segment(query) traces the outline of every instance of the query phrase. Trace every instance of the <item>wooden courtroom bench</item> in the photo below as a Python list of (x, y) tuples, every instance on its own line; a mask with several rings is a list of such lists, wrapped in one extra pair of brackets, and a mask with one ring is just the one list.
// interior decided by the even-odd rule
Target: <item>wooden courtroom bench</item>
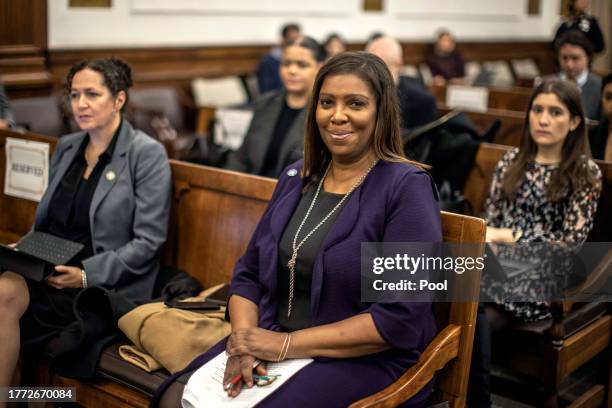
[[(518, 112), (526, 112), (533, 90), (532, 88), (522, 87), (510, 87), (506, 88), (488, 87), (489, 93), (487, 108), (513, 111)], [(430, 85), (429, 89), (436, 98), (437, 103), (445, 105), (446, 103), (446, 85)]]
[[(576, 370), (598, 356), (602, 366), (597, 382), (573, 402), (572, 407), (612, 405), (612, 375), (610, 361), (610, 339), (612, 328), (612, 318), (609, 304), (600, 302), (576, 303), (566, 301), (551, 303), (553, 318), (532, 323), (516, 324), (504, 330), (501, 343), (493, 342), (493, 360), (507, 379), (510, 375), (516, 380), (528, 382), (522, 384), (541, 384), (543, 388), (543, 397), (550, 403), (557, 400), (564, 380)], [(464, 196), (470, 205), (474, 214), (482, 214), (496, 164), (511, 147), (482, 143), (465, 184)], [(612, 242), (612, 162), (596, 161), (603, 175), (603, 187), (593, 227), (587, 242)], [(511, 396), (530, 395), (509, 381), (493, 378), (494, 391)], [(604, 256), (599, 265), (600, 273), (610, 276), (612, 269), (612, 262), (609, 256)], [(528, 402), (539, 404), (543, 401), (533, 400)]]
[[(479, 132), (482, 134), (491, 127), (496, 120), (500, 121), (501, 125), (492, 143), (508, 146), (520, 147), (521, 139), (522, 141), (525, 114), (521, 112), (497, 109), (489, 109), (485, 112), (481, 112), (463, 111), (474, 123)], [(437, 106), (441, 116), (457, 109), (452, 109), (445, 106)]]
[[(206, 287), (230, 281), (235, 262), (244, 251), (260, 217), (263, 213), (275, 187), (275, 180), (171, 160), (173, 193), (168, 240), (163, 253), (163, 262), (188, 271)], [(441, 331), (427, 348), (418, 363), (406, 372), (403, 377), (387, 389), (354, 404), (354, 407), (393, 406), (415, 394), (436, 375), (436, 399), (450, 401), (452, 407), (464, 407), (476, 311), (476, 302), (436, 304), (434, 311)], [(40, 370), (40, 384), (48, 386), (76, 387), (77, 402), (83, 406), (130, 407), (146, 407), (153, 392), (166, 377), (164, 370), (149, 374), (119, 358), (116, 344), (104, 351), (100, 361), (97, 378), (86, 381), (74, 380), (51, 373), (44, 364)], [(456, 243), (481, 243), (484, 238), (484, 222), (480, 219), (443, 212), (442, 219), (444, 241)], [(16, 225), (5, 219), (0, 219), (0, 231), (9, 230), (1, 236), (4, 242), (12, 241), (30, 229), (35, 204), (24, 209), (22, 222)], [(0, 193), (2, 208), (22, 206), (24, 200), (12, 201)], [(4, 155), (4, 139), (12, 133), (0, 131), (0, 158)], [(23, 138), (54, 142), (27, 133)], [(0, 167), (0, 187), (4, 181), (4, 167)], [(472, 290), (478, 291), (479, 279), (474, 279)]]

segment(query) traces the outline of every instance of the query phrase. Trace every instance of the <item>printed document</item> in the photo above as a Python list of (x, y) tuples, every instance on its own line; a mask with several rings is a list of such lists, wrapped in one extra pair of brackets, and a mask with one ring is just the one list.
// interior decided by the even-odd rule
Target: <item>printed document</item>
[(223, 387), (223, 380), (227, 358), (226, 352), (222, 352), (193, 373), (184, 389), (181, 402), (183, 408), (197, 408), (201, 407), (212, 408), (245, 408), (254, 406), (276, 390), (294, 374), (313, 361), (312, 359), (292, 359), (279, 362), (267, 362), (267, 368), (268, 375), (280, 375), (275, 381), (268, 385), (262, 387), (254, 386), (250, 388), (243, 387), (239, 395), (233, 398), (229, 397)]

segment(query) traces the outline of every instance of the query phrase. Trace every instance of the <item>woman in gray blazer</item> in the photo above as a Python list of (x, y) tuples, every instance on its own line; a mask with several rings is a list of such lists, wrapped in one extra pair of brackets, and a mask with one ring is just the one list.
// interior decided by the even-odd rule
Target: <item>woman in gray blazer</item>
[(34, 282), (8, 270), (0, 275), (0, 387), (9, 385), (16, 364), (20, 346), (38, 349), (60, 333), (63, 327), (75, 321), (74, 300), (83, 287), (98, 286), (113, 291), (131, 300), (150, 299), (158, 270), (160, 248), (166, 239), (171, 187), (170, 169), (163, 146), (145, 134), (135, 129), (121, 117), (128, 98), (128, 89), (132, 83), (130, 67), (124, 61), (113, 59), (83, 61), (74, 65), (67, 76), (67, 89), (74, 117), (82, 131), (61, 138), (51, 162), (49, 185), (37, 208), (34, 229), (84, 244), (83, 250), (66, 265), (56, 266), (52, 275), (42, 282)]
[(280, 75), (284, 89), (280, 91), (272, 91), (261, 96), (255, 103), (254, 114), (242, 146), (229, 156), (226, 168), (237, 171), (275, 178), (279, 176), (280, 172), (288, 165), (301, 158), (303, 154), (305, 110), (317, 72), (325, 58), (324, 49), (311, 37), (302, 37), (284, 46), (280, 68)]

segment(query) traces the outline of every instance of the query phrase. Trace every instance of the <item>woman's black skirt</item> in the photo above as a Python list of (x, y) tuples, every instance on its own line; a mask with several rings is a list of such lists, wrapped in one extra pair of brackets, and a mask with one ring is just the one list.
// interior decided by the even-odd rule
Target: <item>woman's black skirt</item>
[(27, 279), (26, 280), (30, 296), (30, 303), (25, 313), (20, 320), (21, 342), (22, 349), (33, 351), (40, 351), (47, 343), (51, 339), (58, 336), (61, 330), (76, 320), (74, 309), (74, 299), (81, 289), (68, 288), (59, 290), (54, 288), (43, 282), (37, 282)]

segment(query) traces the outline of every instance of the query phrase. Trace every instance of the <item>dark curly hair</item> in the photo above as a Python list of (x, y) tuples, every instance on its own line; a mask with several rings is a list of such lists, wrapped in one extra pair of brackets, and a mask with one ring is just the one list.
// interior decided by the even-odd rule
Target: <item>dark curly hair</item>
[(103, 82), (113, 96), (116, 97), (120, 91), (124, 91), (126, 95), (126, 100), (121, 109), (122, 113), (127, 105), (129, 96), (128, 93), (129, 88), (133, 85), (131, 67), (124, 61), (114, 57), (109, 58), (90, 60), (83, 60), (74, 64), (69, 71), (66, 78), (66, 94), (69, 95), (71, 91), (73, 78), (79, 72), (85, 69), (90, 69), (101, 74), (103, 78)]

